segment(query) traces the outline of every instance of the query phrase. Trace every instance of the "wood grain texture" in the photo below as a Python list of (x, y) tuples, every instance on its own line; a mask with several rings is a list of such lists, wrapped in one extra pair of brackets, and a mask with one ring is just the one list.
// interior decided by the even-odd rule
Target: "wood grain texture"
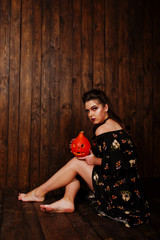
[(41, 73), (41, 128), (40, 149), (40, 183), (44, 182), (47, 178), (49, 169), (49, 134), (50, 128), (49, 130), (50, 122), (50, 73), (51, 69), (50, 66), (51, 62), (50, 41), (51, 28), (50, 30), (51, 12), (51, 2), (48, 0), (47, 1), (43, 0), (42, 3), (43, 14), (42, 21), (42, 59), (41, 68), (42, 66)]
[(41, 57), (41, 48), (42, 44), (41, 37), (41, 23), (42, 25), (41, 19), (42, 15), (41, 6), (41, 2), (40, 0), (36, 0), (35, 2), (34, 0), (32, 7), (33, 14), (32, 33), (33, 34), (32, 45), (33, 49), (32, 54), (32, 83), (31, 102), (32, 100), (31, 109), (31, 145), (30, 168), (30, 172), (31, 172), (29, 181), (30, 183), (30, 187), (33, 188), (37, 186), (39, 184), (40, 180), (40, 170), (39, 172), (40, 166), (40, 160), (39, 162), (40, 156), (40, 143), (41, 121), (41, 114), (40, 116), (41, 110), (41, 62), (42, 64)]
[(71, 139), (71, 131), (72, 127), (70, 123), (71, 123), (72, 101), (72, 1), (65, 1), (61, 0), (61, 55), (60, 62), (61, 64), (60, 71), (61, 72), (60, 77), (60, 126), (59, 124), (60, 130), (59, 135), (61, 140), (60, 143), (60, 160), (59, 158), (60, 164), (61, 164), (67, 161), (67, 157), (70, 152), (69, 145), (69, 143)]
[(0, 186), (4, 187), (6, 185), (7, 173), (8, 150), (8, 143), (7, 145), (8, 139), (8, 101), (9, 96), (8, 92), (9, 84), (9, 49), (10, 27), (10, 1), (6, 0), (5, 0), (1, 2), (0, 7), (1, 14), (0, 17), (0, 112), (1, 116), (0, 127), (0, 176)]
[(136, 120), (136, 115), (137, 99), (136, 94), (135, 94), (137, 90), (137, 80), (136, 61), (136, 47), (137, 29), (137, 24), (134, 18), (136, 15), (136, 4), (134, 0), (130, 0), (128, 4), (129, 8), (129, 19), (128, 23), (129, 29), (128, 28), (130, 38), (129, 39), (129, 44), (128, 42), (129, 48), (129, 71), (130, 89), (129, 99), (130, 105), (130, 110), (128, 126), (129, 124), (131, 131), (131, 133), (134, 139), (136, 138), (136, 133), (135, 128), (136, 130), (136, 125), (137, 121)]
[[(29, 202), (31, 203), (23, 202), (19, 202), (17, 199), (17, 191), (11, 190), (0, 191), (0, 209), (1, 213), (0, 218), (1, 222), (0, 227), (0, 239), (6, 240), (10, 239), (13, 240), (17, 239), (20, 240), (24, 239), (31, 240), (54, 239), (58, 240), (67, 239), (75, 240), (77, 239), (100, 240), (108, 238), (117, 240), (121, 239), (134, 240), (136, 239), (141, 240), (159, 240), (160, 236), (159, 221), (159, 215), (160, 211), (159, 207), (160, 197), (160, 191), (159, 189), (160, 179), (147, 179), (143, 179), (143, 184), (146, 196), (150, 204), (152, 216), (150, 224), (142, 224), (140, 227), (130, 228), (125, 227), (123, 223), (116, 222), (108, 218), (98, 216), (95, 208), (91, 206), (91, 202), (85, 198), (81, 191), (81, 197), (76, 200), (76, 208), (74, 213), (70, 214), (49, 214), (40, 210), (40, 203)], [(59, 198), (61, 194), (57, 194), (57, 192), (52, 192), (45, 201), (45, 203), (49, 203), (53, 202)]]
[[(144, 110), (143, 114), (144, 132), (143, 131), (144, 137), (144, 144), (148, 151), (144, 151), (144, 154), (143, 159), (145, 159), (145, 163), (143, 167), (143, 171), (144, 175), (149, 177), (153, 177), (153, 172), (150, 171), (150, 169), (153, 169), (153, 162), (150, 160), (153, 159), (153, 149), (152, 151), (153, 145), (153, 141), (152, 137), (153, 127), (152, 123), (153, 113), (153, 95), (152, 70), (153, 72), (152, 65), (153, 67), (152, 60), (152, 45), (153, 47), (152, 38), (153, 40), (152, 33), (152, 21), (150, 21), (151, 16), (150, 13), (150, 9), (152, 9), (152, 2), (150, 1), (146, 1), (145, 4), (146, 5), (144, 13)], [(147, 168), (144, 166), (147, 165)]]
[(152, 101), (153, 105), (153, 117), (152, 121), (153, 127), (153, 167), (153, 176), (157, 178), (160, 174), (160, 160), (159, 162), (160, 156), (160, 140), (159, 142), (160, 130), (159, 126), (160, 120), (160, 93), (160, 83), (159, 79), (160, 73), (160, 43), (159, 45), (160, 39), (160, 32), (158, 27), (160, 23), (159, 11), (160, 5), (159, 1), (155, 0), (152, 5), (153, 9), (153, 26), (152, 30), (153, 34), (153, 50), (152, 54), (153, 58), (153, 70), (152, 74), (153, 80), (153, 88), (152, 86), (153, 92), (153, 97)]
[(102, 0), (97, 0), (93, 1), (93, 87), (96, 88), (101, 88), (101, 90), (104, 90), (104, 12), (105, 10), (104, 5), (104, 1)]
[(32, 24), (32, 0), (27, 1), (23, 1), (22, 6), (22, 17), (21, 40), (21, 59), (20, 82), (20, 102), (19, 133), (19, 161), (18, 166), (19, 170), (18, 175), (19, 176), (18, 181), (18, 187), (22, 189), (29, 187), (29, 177), (30, 155), (30, 150), (31, 142), (30, 144), (31, 124), (31, 100), (32, 78)]
[(160, 63), (160, 34), (159, 27), (160, 23), (159, 12), (160, 2), (156, 0), (126, 0), (122, 1), (116, 0), (77, 0), (73, 1), (53, 0), (31, 0), (27, 1), (17, 0), (5, 0), (0, 2), (0, 112), (1, 116), (0, 127), (0, 186), (4, 188), (17, 186), (21, 190), (35, 187), (46, 180), (72, 157), (69, 146), (71, 139), (77, 136), (81, 130), (85, 130), (85, 136), (91, 140), (92, 134), (92, 125), (87, 118), (81, 98), (82, 94), (94, 87), (103, 89), (111, 100), (115, 111), (127, 125), (131, 126), (131, 133), (136, 144), (139, 157), (139, 167), (140, 175), (148, 177), (160, 177), (160, 165), (159, 161), (160, 151), (159, 141), (160, 105), (159, 67)]
[(51, 8), (51, 17), (52, 15), (51, 22), (51, 62), (50, 83), (50, 144), (49, 171), (49, 175), (51, 175), (58, 170), (59, 166), (59, 150), (60, 152), (59, 144), (57, 144), (57, 137), (60, 133), (59, 130), (60, 114), (59, 116), (60, 108), (60, 56), (60, 35), (61, 31), (60, 26), (60, 1), (58, 1), (54, 0), (52, 5)]
[[(82, 44), (81, 42), (82, 50), (82, 94), (87, 91), (91, 90), (93, 87), (93, 27), (92, 29), (93, 21), (93, 1), (87, 0), (89, 1), (82, 0), (82, 40), (81, 38)], [(81, 115), (81, 129), (86, 133), (87, 138), (89, 134), (88, 123), (87, 117), (85, 112), (82, 112)]]
[(10, 70), (9, 93), (9, 114), (8, 137), (8, 165), (7, 182), (7, 186), (9, 187), (13, 187), (17, 186), (17, 179), (18, 160), (19, 138), (19, 102), (20, 98), (19, 94), (20, 82), (20, 26), (21, 4), (21, 0), (16, 0), (18, 1), (12, 1), (11, 8), (11, 14), (10, 47)]
[(129, 87), (130, 83), (129, 72), (129, 48), (128, 43), (129, 39), (128, 26), (128, 17), (129, 19), (128, 10), (128, 0), (123, 0), (125, 1), (119, 2), (119, 11), (118, 18), (119, 24), (118, 33), (119, 49), (118, 47), (119, 61), (118, 80), (118, 84), (119, 104), (119, 110), (118, 114), (120, 115), (123, 122), (127, 124), (129, 121), (129, 116), (128, 112), (129, 106), (129, 97), (130, 91)]
[[(82, 48), (81, 44), (82, 32), (82, 13), (81, 8), (82, 0), (75, 0), (77, 1), (73, 1), (73, 42), (72, 47), (73, 45), (72, 52), (73, 67), (72, 80), (72, 119), (74, 119), (73, 125), (73, 129), (72, 133), (71, 138), (75, 138), (79, 133), (81, 129), (82, 124), (81, 121), (81, 115), (83, 111), (83, 104), (81, 100), (82, 94)], [(78, 98), (81, 101), (77, 101)]]
[(105, 1), (105, 26), (104, 30), (105, 36), (105, 50), (104, 48), (105, 54), (105, 88), (104, 90), (107, 96), (111, 99), (115, 111), (118, 115), (119, 103), (119, 95), (118, 93), (119, 85), (118, 70), (119, 72), (118, 51), (118, 6), (117, 1)]
[(145, 148), (144, 144), (140, 144), (144, 141), (144, 137), (143, 133), (144, 129), (143, 120), (144, 98), (144, 79), (143, 81), (144, 73), (144, 65), (143, 50), (144, 50), (143, 46), (144, 42), (140, 40), (143, 39), (144, 33), (143, 28), (144, 30), (144, 10), (142, 6), (144, 2), (142, 1), (140, 2), (136, 2), (136, 6), (137, 12), (136, 10), (137, 20), (137, 26), (136, 31), (137, 35), (136, 40), (136, 77), (137, 79), (136, 92), (137, 103), (136, 108), (136, 137), (137, 149), (139, 153), (139, 163), (138, 161), (140, 174), (142, 174), (143, 170), (143, 160), (144, 148)]
[(22, 206), (20, 202), (17, 203), (17, 192), (14, 192), (10, 190), (8, 190), (4, 192), (3, 197), (3, 217), (1, 223), (1, 225), (0, 238), (5, 240), (10, 239), (12, 240), (16, 239), (18, 240), (25, 239), (25, 233), (24, 228), (25, 230), (25, 225), (23, 215), (23, 211)]
[[(54, 233), (54, 238), (57, 239), (62, 239), (66, 240), (71, 239), (77, 239), (77, 240), (81, 239), (73, 225), (73, 227), (70, 223), (70, 222), (67, 217), (64, 213), (60, 214), (50, 214), (50, 218), (48, 218), (48, 214), (45, 213), (41, 211), (38, 203), (35, 203), (34, 205), (36, 210), (39, 221), (42, 227), (42, 230), (46, 239), (48, 240), (52, 240), (53, 238), (53, 231)], [(63, 228), (63, 232), (62, 230)]]

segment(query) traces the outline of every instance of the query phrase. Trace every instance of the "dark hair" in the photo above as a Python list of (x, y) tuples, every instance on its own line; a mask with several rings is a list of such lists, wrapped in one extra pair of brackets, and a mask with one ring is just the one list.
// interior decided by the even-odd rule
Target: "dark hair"
[(98, 100), (100, 104), (102, 104), (104, 107), (106, 103), (108, 106), (108, 113), (109, 117), (117, 122), (124, 128), (124, 127), (120, 118), (116, 115), (114, 111), (111, 103), (109, 99), (103, 91), (95, 89), (93, 89), (83, 94), (82, 98), (84, 105), (87, 101), (94, 100)]

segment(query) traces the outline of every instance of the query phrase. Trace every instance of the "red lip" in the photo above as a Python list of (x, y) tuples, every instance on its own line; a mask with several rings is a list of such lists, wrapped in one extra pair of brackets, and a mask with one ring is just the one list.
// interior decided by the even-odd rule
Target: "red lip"
[(97, 119), (94, 118), (92, 118), (91, 121), (93, 122)]

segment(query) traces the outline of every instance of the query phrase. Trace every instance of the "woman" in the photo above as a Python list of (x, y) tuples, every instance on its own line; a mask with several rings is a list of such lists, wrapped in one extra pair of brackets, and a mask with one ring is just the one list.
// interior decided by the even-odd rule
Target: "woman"
[(132, 226), (136, 226), (149, 221), (150, 216), (147, 202), (144, 199), (138, 177), (137, 176), (137, 168), (136, 164), (137, 160), (137, 154), (131, 138), (125, 130), (119, 118), (114, 114), (109, 101), (104, 92), (94, 89), (83, 95), (83, 100), (89, 119), (94, 123), (94, 129), (93, 146), (90, 155), (80, 159), (74, 157), (62, 168), (56, 173), (46, 182), (32, 191), (26, 194), (19, 194), (18, 199), (24, 201), (44, 201), (46, 193), (65, 186), (65, 193), (62, 199), (54, 203), (40, 206), (41, 210), (53, 213), (67, 212), (70, 213), (74, 211), (75, 207), (74, 203), (75, 197), (80, 187), (80, 183), (76, 176), (79, 175), (83, 178), (93, 192), (97, 203), (97, 210), (101, 215), (110, 217), (110, 218), (124, 223), (127, 227)]

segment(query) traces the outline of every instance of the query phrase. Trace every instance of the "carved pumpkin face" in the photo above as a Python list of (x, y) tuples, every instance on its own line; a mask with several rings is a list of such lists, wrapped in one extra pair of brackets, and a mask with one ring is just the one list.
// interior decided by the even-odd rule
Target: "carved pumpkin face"
[(71, 152), (77, 157), (84, 157), (88, 155), (89, 155), (91, 147), (90, 143), (86, 137), (84, 136), (83, 132), (80, 132), (77, 138), (74, 139), (71, 144)]

